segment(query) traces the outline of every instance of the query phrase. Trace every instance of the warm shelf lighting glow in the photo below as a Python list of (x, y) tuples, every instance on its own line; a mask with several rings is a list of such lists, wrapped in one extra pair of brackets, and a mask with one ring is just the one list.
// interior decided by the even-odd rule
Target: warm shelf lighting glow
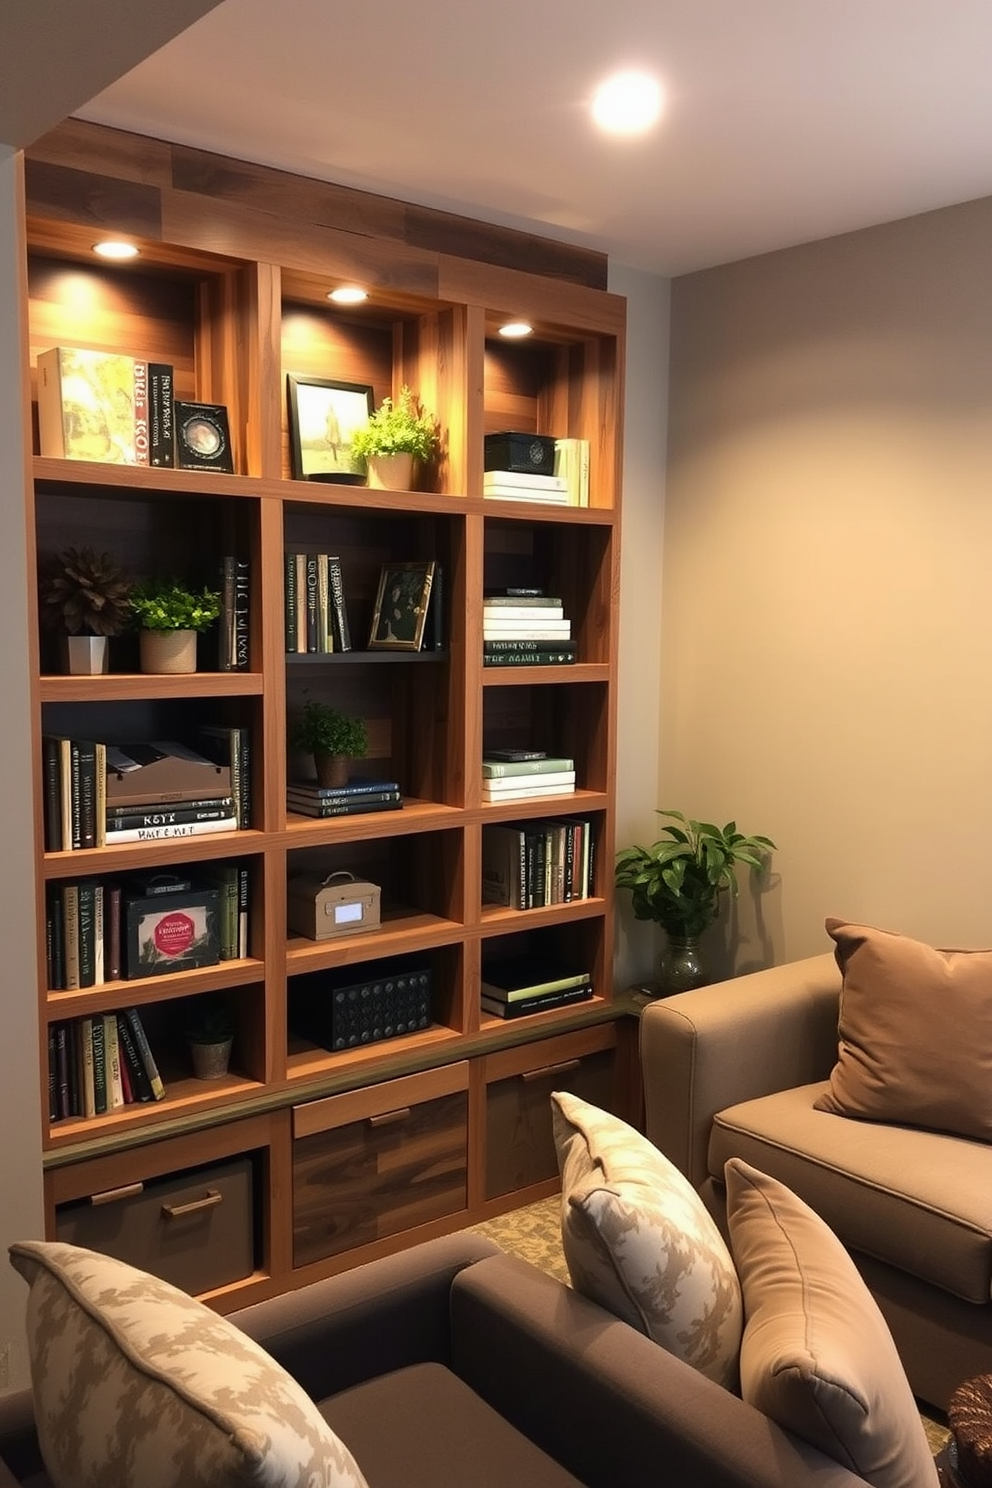
[(626, 70), (606, 80), (597, 88), (592, 101), (592, 114), (595, 121), (604, 131), (619, 135), (632, 135), (644, 133), (655, 124), (661, 113), (663, 101), (662, 89), (656, 79), (644, 73)]
[(132, 243), (116, 240), (107, 240), (93, 245), (93, 251), (103, 258), (121, 261), (138, 257), (139, 249)]
[(516, 339), (525, 337), (532, 333), (533, 327), (528, 323), (524, 321), (516, 321), (506, 323), (499, 328), (499, 334), (509, 339)]
[(338, 304), (359, 304), (368, 298), (367, 291), (357, 286), (347, 285), (342, 285), (329, 292), (328, 298)]

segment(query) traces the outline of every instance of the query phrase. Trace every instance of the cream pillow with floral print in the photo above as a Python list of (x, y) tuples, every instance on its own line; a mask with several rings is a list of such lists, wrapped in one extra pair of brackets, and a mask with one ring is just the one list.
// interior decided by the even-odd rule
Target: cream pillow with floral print
[(49, 1475), (58, 1488), (220, 1488), (251, 1484), (261, 1488), (367, 1488), (355, 1461), (299, 1385), (255, 1343), (225, 1319), (171, 1285), (106, 1256), (64, 1243), (24, 1242), (10, 1247), (11, 1262), (30, 1285), (27, 1322), (35, 1412), (40, 1445)]
[(736, 1389), (743, 1323), (741, 1294), (734, 1263), (716, 1225), (688, 1180), (641, 1134), (617, 1118), (568, 1093), (554, 1093), (552, 1099), (555, 1139), (562, 1182), (562, 1244), (573, 1286), (717, 1383)]

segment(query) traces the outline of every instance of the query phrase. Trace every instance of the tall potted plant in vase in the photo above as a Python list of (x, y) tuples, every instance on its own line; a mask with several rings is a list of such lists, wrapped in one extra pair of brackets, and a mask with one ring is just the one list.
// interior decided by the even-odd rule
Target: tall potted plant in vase
[(136, 586), (130, 599), (139, 632), (141, 671), (150, 674), (175, 674), (196, 672), (197, 668), (197, 636), (208, 629), (220, 614), (221, 598), (219, 592), (206, 588), (195, 590), (173, 578), (153, 578)]
[(387, 396), (370, 416), (366, 425), (356, 430), (352, 438), (352, 455), (366, 462), (368, 486), (375, 488), (393, 490), (412, 489), (417, 465), (430, 461), (438, 453), (440, 442), (437, 420), (421, 406), (408, 386), (404, 384), (396, 401)]
[(699, 945), (700, 936), (718, 917), (724, 895), (738, 895), (737, 866), (742, 864), (762, 870), (775, 843), (766, 836), (741, 834), (733, 820), (722, 827), (688, 818), (679, 811), (660, 808), (656, 814), (672, 819), (662, 830), (667, 834), (649, 848), (635, 845), (618, 852), (615, 867), (615, 886), (630, 891), (635, 919), (657, 922), (666, 934), (666, 950), (661, 961), (659, 982), (664, 993), (687, 990), (708, 980)]
[(39, 579), (40, 618), (43, 628), (63, 636), (66, 670), (71, 674), (99, 674), (109, 671), (109, 638), (118, 636), (126, 629), (131, 613), (132, 582), (118, 563), (107, 552), (99, 553), (88, 547), (70, 547), (42, 563)]
[(289, 740), (291, 747), (312, 755), (318, 782), (321, 787), (338, 787), (347, 784), (350, 759), (364, 757), (368, 746), (366, 725), (362, 718), (346, 714), (333, 706), (314, 699), (306, 699), (302, 714), (291, 728)]

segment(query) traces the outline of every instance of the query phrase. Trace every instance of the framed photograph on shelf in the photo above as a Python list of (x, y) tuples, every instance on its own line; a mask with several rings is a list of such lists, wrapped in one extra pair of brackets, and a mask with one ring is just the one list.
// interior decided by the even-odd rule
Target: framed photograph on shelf
[(373, 410), (373, 388), (369, 385), (334, 381), (287, 374), (290, 448), (293, 478), (341, 483), (360, 484), (366, 480), (364, 470), (352, 456), (352, 440), (356, 429), (364, 426)]
[(384, 565), (381, 570), (369, 641), (369, 649), (421, 650), (435, 567), (434, 560), (426, 562), (405, 562)]

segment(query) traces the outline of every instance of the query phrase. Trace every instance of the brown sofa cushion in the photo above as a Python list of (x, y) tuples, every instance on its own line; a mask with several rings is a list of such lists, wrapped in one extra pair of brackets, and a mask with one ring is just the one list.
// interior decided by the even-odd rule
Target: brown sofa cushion
[(498, 1488), (581, 1488), (578, 1480), (516, 1430), (454, 1374), (439, 1363), (423, 1363), (380, 1376), (319, 1403), (319, 1409), (333, 1432), (349, 1436), (374, 1488)]
[(826, 1092), (817, 1100), (817, 1108), (834, 1114), (927, 1127), (987, 1141), (992, 1140), (992, 951), (940, 950), (885, 930), (828, 918), (826, 928), (836, 944), (836, 958), (843, 975), (839, 1022), (839, 1053)]
[(738, 1159), (730, 1159), (725, 1172), (731, 1242), (744, 1293), (746, 1321), (741, 1357), (741, 1383), (743, 1398), (777, 1422), (817, 1446), (878, 1488), (938, 1488), (937, 1472), (906, 1376), (884, 1319), (839, 1240), (821, 1219), (785, 1186)]

